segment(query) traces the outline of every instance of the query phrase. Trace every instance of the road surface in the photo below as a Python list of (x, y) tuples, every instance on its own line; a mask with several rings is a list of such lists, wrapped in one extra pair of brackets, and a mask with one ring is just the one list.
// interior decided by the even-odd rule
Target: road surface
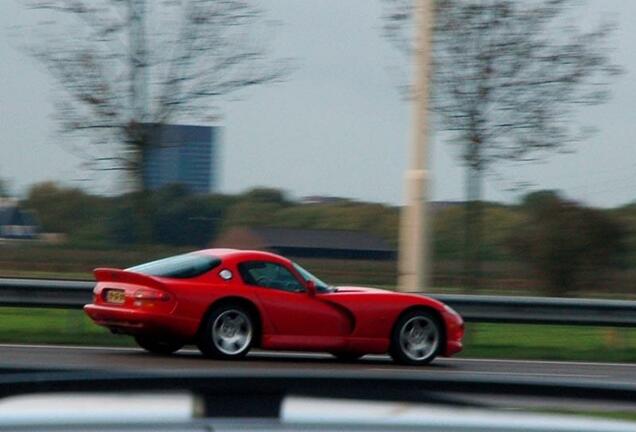
[(223, 361), (207, 359), (194, 349), (184, 349), (170, 356), (161, 356), (150, 354), (137, 348), (84, 347), (74, 346), (0, 344), (0, 369), (77, 369), (160, 372), (191, 371), (216, 371), (230, 368), (235, 370), (243, 368), (277, 370), (352, 370), (404, 375), (434, 374), (438, 376), (460, 376), (501, 378), (505, 377), (544, 382), (554, 380), (632, 383), (636, 385), (636, 364), (591, 363), (573, 362), (438, 358), (430, 366), (414, 367), (395, 365), (387, 356), (367, 356), (355, 362), (343, 363), (326, 354), (320, 354), (255, 351), (241, 361)]

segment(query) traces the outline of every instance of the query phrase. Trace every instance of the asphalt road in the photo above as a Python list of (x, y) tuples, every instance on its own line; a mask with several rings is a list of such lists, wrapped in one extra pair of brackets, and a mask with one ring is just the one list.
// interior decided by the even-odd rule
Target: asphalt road
[(183, 371), (217, 371), (226, 369), (239, 370), (243, 369), (280, 370), (307, 370), (342, 371), (349, 370), (406, 375), (434, 374), (438, 376), (464, 376), (490, 378), (511, 378), (523, 380), (544, 382), (557, 381), (616, 383), (636, 384), (636, 364), (589, 363), (571, 362), (467, 359), (453, 358), (438, 358), (430, 365), (422, 367), (410, 367), (393, 364), (387, 356), (367, 356), (357, 361), (348, 363), (339, 362), (327, 354), (319, 354), (276, 352), (252, 352), (246, 359), (238, 361), (220, 361), (203, 358), (197, 350), (184, 349), (170, 356), (156, 356), (135, 348), (82, 347), (39, 345), (0, 344), (0, 369), (82, 369), (124, 371), (168, 372)]

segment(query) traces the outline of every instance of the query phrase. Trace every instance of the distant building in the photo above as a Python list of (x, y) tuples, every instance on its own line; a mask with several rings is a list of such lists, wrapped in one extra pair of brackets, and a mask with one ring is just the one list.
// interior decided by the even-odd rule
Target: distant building
[(214, 247), (245, 249), (265, 250), (288, 256), (297, 257), (331, 258), (338, 259), (366, 259), (389, 260), (394, 259), (396, 254), (394, 249), (382, 238), (364, 232), (345, 230), (290, 229), (286, 228), (255, 227), (253, 228), (234, 228), (229, 230), (214, 242)]
[(33, 239), (37, 237), (40, 230), (40, 227), (35, 216), (32, 212), (21, 209), (18, 205), (17, 201), (10, 199), (0, 199), (0, 239)]
[(151, 131), (150, 145), (144, 150), (142, 171), (144, 182), (148, 189), (155, 190), (164, 186), (177, 183), (183, 184), (195, 193), (209, 193), (217, 190), (218, 176), (218, 151), (219, 127), (176, 125), (148, 125)]

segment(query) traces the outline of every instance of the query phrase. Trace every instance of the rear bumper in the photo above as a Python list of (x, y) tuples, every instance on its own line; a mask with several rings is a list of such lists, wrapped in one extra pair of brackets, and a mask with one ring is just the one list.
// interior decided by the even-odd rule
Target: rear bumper
[(108, 328), (113, 332), (133, 335), (142, 334), (156, 334), (164, 336), (168, 335), (183, 339), (190, 339), (194, 337), (198, 327), (196, 321), (180, 318), (173, 315), (162, 314), (145, 311), (126, 308), (112, 307), (92, 304), (88, 304), (83, 307), (86, 314), (97, 324)]

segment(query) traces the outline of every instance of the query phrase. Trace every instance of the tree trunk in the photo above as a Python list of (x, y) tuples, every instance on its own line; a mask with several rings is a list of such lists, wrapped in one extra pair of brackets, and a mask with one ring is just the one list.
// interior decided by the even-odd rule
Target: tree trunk
[(466, 288), (472, 291), (478, 290), (481, 286), (482, 261), (481, 256), (482, 225), (483, 213), (481, 201), (483, 171), (470, 166), (466, 170), (466, 188), (467, 194), (465, 206), (464, 253), (464, 284)]
[(130, 126), (129, 133), (130, 147), (135, 149), (134, 160), (128, 172), (133, 189), (131, 194), (128, 196), (131, 201), (131, 205), (134, 216), (134, 222), (133, 226), (135, 231), (133, 235), (137, 243), (144, 244), (151, 243), (153, 239), (151, 222), (153, 209), (152, 197), (147, 180), (144, 174), (145, 160), (145, 148), (149, 146), (153, 131), (148, 131), (148, 126), (137, 122), (133, 120)]

